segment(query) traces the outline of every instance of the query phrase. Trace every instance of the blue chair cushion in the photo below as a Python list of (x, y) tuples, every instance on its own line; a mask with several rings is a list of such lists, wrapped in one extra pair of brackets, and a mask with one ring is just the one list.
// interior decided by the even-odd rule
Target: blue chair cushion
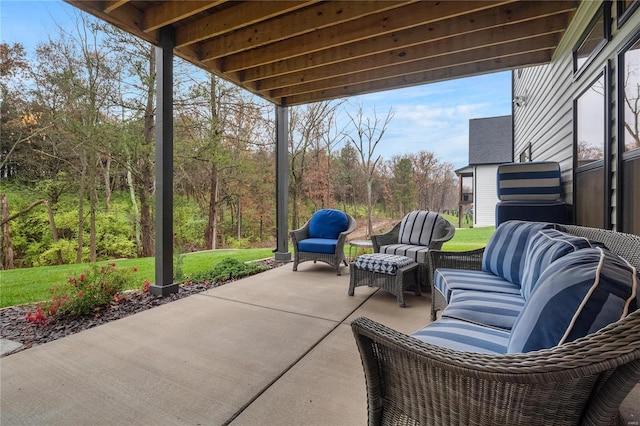
[(498, 166), (497, 175), (497, 187), (498, 197), (501, 201), (512, 200), (548, 200), (553, 201), (560, 200), (562, 194), (560, 165), (556, 162), (529, 162), (525, 163), (509, 163)]
[(354, 267), (358, 269), (374, 272), (383, 273), (391, 275), (396, 275), (398, 269), (411, 264), (415, 262), (412, 259), (404, 256), (392, 255), (377, 253), (365, 254), (357, 257), (354, 263)]
[(431, 323), (422, 329), (412, 334), (413, 337), (424, 342), (459, 351), (492, 354), (506, 354), (509, 338), (509, 332), (451, 318), (441, 318), (438, 321)]
[(568, 254), (554, 262), (542, 273), (534, 290), (513, 327), (508, 347), (508, 353), (519, 353), (554, 347), (574, 340), (594, 332), (624, 317), (629, 313), (638, 309), (638, 277), (636, 269), (625, 260), (605, 249), (599, 247), (582, 249)]
[(482, 265), (482, 270), (488, 272), (492, 273), (518, 286), (521, 286), (521, 278), (523, 273), (526, 249), (530, 236), (535, 234), (542, 229), (551, 229), (555, 225), (548, 223), (518, 221), (514, 220), (503, 223), (497, 228), (491, 237), (484, 251)]
[(449, 304), (454, 290), (466, 290), (490, 292), (510, 294), (520, 296), (520, 286), (512, 283), (502, 278), (487, 272), (471, 270), (438, 268), (435, 272), (434, 277), (434, 288), (440, 292)]
[(392, 254), (397, 255), (409, 257), (416, 262), (421, 263), (427, 263), (427, 255), (429, 251), (429, 247), (425, 246), (412, 245), (404, 244), (391, 244), (391, 245), (380, 246), (380, 253)]
[(344, 212), (332, 209), (322, 209), (315, 212), (310, 219), (309, 228), (309, 237), (314, 238), (337, 239), (340, 233), (346, 230), (348, 226), (348, 217)]
[(337, 239), (317, 238), (308, 238), (303, 240), (298, 243), (298, 250), (302, 252), (320, 253), (327, 254), (334, 254), (336, 249)]
[(571, 235), (552, 229), (539, 230), (535, 235), (531, 235), (526, 251), (521, 287), (522, 287), (522, 297), (526, 300), (529, 298), (541, 273), (552, 263), (561, 257), (580, 249), (594, 247), (594, 243), (585, 238)]
[(399, 231), (398, 238), (398, 243), (423, 246), (429, 246), (436, 233), (438, 222), (440, 216), (437, 212), (423, 211), (412, 211), (403, 218)]
[(511, 330), (525, 303), (524, 299), (518, 294), (495, 293), (482, 291), (453, 290), (450, 303), (447, 308), (443, 311), (442, 317), (459, 319), (506, 330)]

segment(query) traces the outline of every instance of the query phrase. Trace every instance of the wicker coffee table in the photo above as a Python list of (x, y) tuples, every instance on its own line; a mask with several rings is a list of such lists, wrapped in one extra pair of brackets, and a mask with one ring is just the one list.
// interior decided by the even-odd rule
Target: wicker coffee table
[(406, 306), (403, 293), (409, 284), (414, 284), (415, 294), (420, 295), (420, 287), (416, 282), (416, 275), (418, 264), (410, 258), (404, 256), (392, 255), (379, 253), (360, 255), (350, 265), (350, 284), (348, 292), (349, 296), (353, 296), (355, 287), (367, 285), (368, 286), (381, 288), (395, 295), (399, 306), (404, 307)]

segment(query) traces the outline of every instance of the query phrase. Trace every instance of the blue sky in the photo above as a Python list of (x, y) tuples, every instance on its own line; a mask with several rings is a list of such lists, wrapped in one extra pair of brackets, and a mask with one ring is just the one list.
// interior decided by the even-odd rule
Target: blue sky
[[(491, 74), (360, 96), (349, 98), (349, 104), (355, 109), (361, 103), (366, 114), (375, 108), (379, 115), (385, 115), (390, 107), (395, 113), (384, 138), (378, 146), (378, 151), (386, 160), (395, 155), (425, 150), (436, 153), (440, 160), (453, 163), (456, 168), (466, 166), (468, 159), (468, 119), (511, 114), (511, 72)], [(10, 43), (21, 42), (30, 54), (38, 42), (46, 41), (48, 32), (55, 31), (55, 21), (64, 26), (75, 9), (62, 1), (0, 0), (0, 40)]]

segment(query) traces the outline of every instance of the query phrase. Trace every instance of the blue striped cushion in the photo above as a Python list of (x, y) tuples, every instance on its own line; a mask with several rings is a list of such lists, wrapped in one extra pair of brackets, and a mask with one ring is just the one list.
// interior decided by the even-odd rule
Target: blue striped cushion
[(444, 296), (447, 303), (451, 300), (453, 290), (467, 290), (491, 292), (520, 295), (520, 286), (516, 285), (507, 281), (502, 278), (487, 272), (471, 270), (438, 268), (435, 272), (434, 277), (434, 287)]
[(506, 353), (510, 334), (506, 331), (492, 328), (455, 319), (447, 318), (442, 318), (437, 321), (412, 334), (412, 336), (424, 342), (451, 349), (468, 352), (495, 354), (502, 354)]
[(398, 255), (409, 257), (415, 261), (419, 263), (427, 263), (427, 255), (429, 248), (425, 246), (402, 244), (390, 244), (392, 245), (380, 246), (380, 252), (382, 253)]
[(638, 309), (639, 302), (638, 291), (638, 278), (636, 269), (625, 260), (603, 248), (585, 248), (569, 254), (557, 260), (542, 273), (535, 289), (513, 327), (508, 349), (510, 353), (526, 352), (551, 347), (565, 343), (594, 332)]
[(522, 296), (525, 300), (529, 298), (541, 273), (553, 262), (563, 256), (579, 249), (593, 247), (592, 243), (588, 239), (571, 235), (552, 229), (547, 229), (539, 231), (530, 237), (529, 244), (526, 251), (522, 281)]
[(497, 184), (498, 198), (503, 201), (510, 200), (561, 200), (561, 172), (558, 162), (532, 162), (530, 163), (512, 163), (500, 165), (497, 172)]
[(322, 209), (315, 212), (312, 216), (309, 222), (309, 237), (316, 238), (337, 239), (340, 233), (347, 229), (349, 220), (346, 214), (342, 211), (331, 209)]
[(372, 254), (365, 254), (357, 257), (354, 263), (354, 267), (361, 270), (364, 270), (392, 275), (396, 275), (398, 269), (408, 265), (414, 263), (412, 259), (404, 256), (389, 255), (377, 253)]
[(479, 291), (457, 290), (453, 290), (450, 303), (443, 313), (443, 317), (458, 319), (507, 330), (511, 330), (525, 303), (524, 299), (520, 295)]
[(505, 222), (499, 226), (491, 237), (486, 247), (483, 255), (482, 270), (499, 276), (519, 286), (521, 285), (521, 279), (524, 267), (525, 253), (530, 235), (535, 235), (539, 230), (553, 228), (554, 225), (549, 223), (518, 221), (514, 220)]
[(399, 231), (398, 238), (398, 243), (415, 245), (428, 246), (436, 233), (438, 222), (440, 216), (437, 212), (421, 211), (412, 211), (403, 218)]

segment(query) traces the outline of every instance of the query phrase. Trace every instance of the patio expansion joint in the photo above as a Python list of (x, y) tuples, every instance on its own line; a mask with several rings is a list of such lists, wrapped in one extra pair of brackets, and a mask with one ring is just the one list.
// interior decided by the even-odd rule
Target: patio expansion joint
[(196, 296), (201, 296), (224, 300), (281, 312), (318, 319), (334, 322), (334, 326), (329, 330), (316, 342), (308, 349), (304, 352), (288, 366), (261, 389), (231, 416), (226, 422), (222, 423), (222, 426), (227, 426), (239, 416), (259, 398), (293, 368), (298, 364), (329, 336), (360, 308), (378, 291), (376, 290), (370, 294), (355, 307), (343, 318), (337, 321), (312, 315), (298, 313), (286, 310), (268, 307), (257, 304), (239, 301), (232, 299), (216, 296), (209, 294), (200, 293)]

